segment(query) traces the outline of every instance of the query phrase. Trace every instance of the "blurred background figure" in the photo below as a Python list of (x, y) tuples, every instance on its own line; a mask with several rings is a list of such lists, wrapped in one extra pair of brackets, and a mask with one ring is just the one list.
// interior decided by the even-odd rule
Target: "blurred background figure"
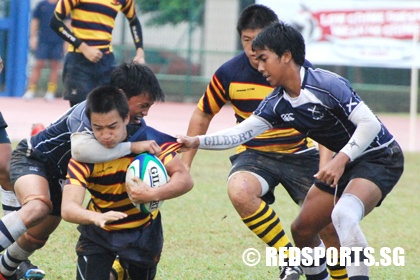
[(64, 41), (50, 28), (49, 24), (54, 12), (58, 0), (43, 0), (37, 4), (33, 12), (33, 13), (30, 25), (30, 48), (35, 57), (35, 64), (32, 69), (28, 84), (27, 90), (23, 96), (24, 99), (30, 100), (35, 97), (37, 85), (40, 78), (42, 69), (48, 66), (50, 70), (49, 75), (49, 79), (46, 92), (44, 96), (45, 100), (50, 101), (54, 99), (57, 88), (57, 85), (62, 64), (61, 64), (64, 54)]
[[(135, 55), (132, 61), (141, 64), (145, 63), (143, 44), (142, 28), (139, 20), (136, 14), (134, 0), (118, 1), (91, 1), (91, 3), (85, 3), (89, 1), (67, 0), (59, 0), (50, 23), (51, 28), (64, 40), (70, 44), (64, 60), (63, 75), (62, 79), (64, 87), (63, 98), (69, 101), (71, 107), (85, 100), (88, 93), (96, 87), (109, 84), (111, 75), (115, 65), (115, 59), (111, 42), (113, 37), (113, 30), (118, 12), (122, 12), (127, 19), (135, 47)], [(71, 14), (71, 30), (62, 22)]]

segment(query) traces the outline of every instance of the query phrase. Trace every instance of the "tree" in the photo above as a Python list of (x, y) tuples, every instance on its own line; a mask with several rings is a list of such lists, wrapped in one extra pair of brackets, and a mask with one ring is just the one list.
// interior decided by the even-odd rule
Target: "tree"
[(205, 0), (136, 0), (136, 1), (141, 12), (146, 13), (151, 13), (152, 15), (151, 19), (146, 22), (147, 25), (159, 25), (172, 24), (176, 25), (182, 22), (187, 22), (194, 23), (193, 25), (203, 25), (204, 12)]

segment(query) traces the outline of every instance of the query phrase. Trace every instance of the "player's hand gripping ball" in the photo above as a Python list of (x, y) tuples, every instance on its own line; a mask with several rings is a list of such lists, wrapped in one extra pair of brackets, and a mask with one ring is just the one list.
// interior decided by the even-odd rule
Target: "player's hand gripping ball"
[[(142, 153), (135, 157), (129, 166), (126, 173), (126, 183), (136, 177), (140, 178), (143, 182), (147, 184), (153, 188), (158, 187), (168, 182), (168, 176), (165, 168), (162, 162), (155, 156), (151, 154), (147, 153)], [(159, 201), (150, 201), (152, 202), (138, 204), (133, 202), (134, 206), (141, 211), (146, 213), (150, 213), (158, 209), (162, 204), (163, 200)]]

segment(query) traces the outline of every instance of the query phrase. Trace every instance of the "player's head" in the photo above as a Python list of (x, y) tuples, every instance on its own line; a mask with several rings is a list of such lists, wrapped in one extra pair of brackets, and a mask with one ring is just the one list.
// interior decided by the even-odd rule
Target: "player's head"
[(111, 85), (119, 88), (123, 90), (126, 95), (128, 100), (133, 97), (139, 95), (144, 94), (148, 94), (153, 101), (164, 101), (164, 95), (157, 79), (155, 75), (152, 70), (148, 67), (144, 65), (136, 63), (131, 62), (129, 63), (123, 63), (116, 67), (111, 75)]
[(112, 148), (122, 141), (127, 137), (126, 126), (129, 120), (129, 109), (127, 99), (122, 90), (112, 86), (103, 86), (94, 89), (88, 94), (86, 102), (86, 108), (85, 112), (91, 124), (92, 130), (97, 140), (103, 145), (108, 148)]
[(305, 42), (303, 36), (295, 29), (291, 26), (282, 22), (277, 22), (279, 23), (274, 23), (265, 28), (257, 35), (252, 44), (252, 48), (256, 51), (267, 50), (274, 52), (280, 59), (284, 54), (289, 53), (296, 64), (302, 66), (305, 60)]
[(147, 66), (135, 63), (123, 63), (115, 68), (111, 76), (111, 85), (123, 90), (128, 100), (130, 112), (130, 122), (134, 123), (138, 123), (143, 117), (147, 115), (150, 108), (155, 102), (161, 101), (163, 102), (165, 97), (163, 92), (155, 75), (151, 69)]
[(274, 11), (268, 7), (260, 4), (253, 4), (246, 7), (241, 13), (238, 20), (237, 25), (237, 30), (240, 37), (243, 30), (249, 29), (252, 30), (260, 30), (264, 28), (274, 22), (279, 22), (278, 18)]
[(255, 53), (252, 49), (252, 41), (262, 29), (274, 22), (278, 22), (278, 18), (274, 11), (267, 7), (263, 5), (258, 4), (254, 4), (245, 8), (241, 13), (237, 23), (237, 30), (239, 34), (242, 46), (252, 66), (257, 67), (257, 62), (255, 58)]

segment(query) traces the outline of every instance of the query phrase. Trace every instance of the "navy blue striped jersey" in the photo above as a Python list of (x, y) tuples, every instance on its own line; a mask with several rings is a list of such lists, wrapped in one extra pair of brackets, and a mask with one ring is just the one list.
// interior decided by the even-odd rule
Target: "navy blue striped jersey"
[[(273, 125), (287, 124), (292, 126), (305, 135), (311, 138), (334, 152), (338, 152), (348, 143), (356, 128), (355, 124), (348, 119), (356, 106), (363, 102), (353, 89), (346, 79), (338, 75), (328, 71), (320, 69), (313, 69), (301, 67), (301, 77), (302, 83), (300, 95), (296, 98), (292, 98), (286, 94), (282, 88), (276, 88), (260, 105), (254, 113), (255, 115), (263, 118)], [(366, 150), (376, 149), (386, 145), (393, 140), (393, 136), (389, 132), (385, 126), (381, 122), (381, 130)]]
[[(266, 96), (272, 92), (273, 88), (266, 80), (250, 63), (244, 51), (219, 67), (213, 76), (197, 106), (203, 112), (213, 115), (217, 114), (224, 105), (229, 102), (232, 104), (237, 123), (239, 123), (248, 118)], [(281, 124), (276, 126), (253, 139), (238, 147), (238, 153), (247, 148), (267, 152), (293, 153), (302, 152), (306, 150), (314, 148), (313, 141), (289, 126)]]
[[(84, 187), (91, 193), (91, 199), (87, 207), (89, 210), (102, 213), (113, 210), (123, 212), (128, 215), (126, 218), (107, 224), (104, 230), (119, 230), (138, 227), (144, 225), (158, 214), (158, 209), (150, 214), (142, 212), (132, 204), (126, 192), (125, 182), (126, 170), (136, 155), (128, 155), (121, 158), (102, 163), (83, 163), (70, 159), (66, 184), (70, 184)], [(143, 122), (137, 132), (128, 141), (132, 141), (155, 140), (162, 150), (158, 157), (164, 165), (171, 161), (175, 156), (180, 144), (176, 142), (176, 138), (158, 131), (148, 126)]]
[(49, 164), (49, 166), (54, 166), (55, 170), (51, 170), (57, 177), (64, 179), (67, 173), (67, 166), (71, 156), (71, 144), (70, 137), (72, 133), (79, 132), (87, 130), (91, 131), (90, 122), (85, 114), (86, 102), (84, 101), (70, 109), (58, 119), (51, 124), (44, 130), (30, 138), (30, 144), (34, 150), (46, 160)]

